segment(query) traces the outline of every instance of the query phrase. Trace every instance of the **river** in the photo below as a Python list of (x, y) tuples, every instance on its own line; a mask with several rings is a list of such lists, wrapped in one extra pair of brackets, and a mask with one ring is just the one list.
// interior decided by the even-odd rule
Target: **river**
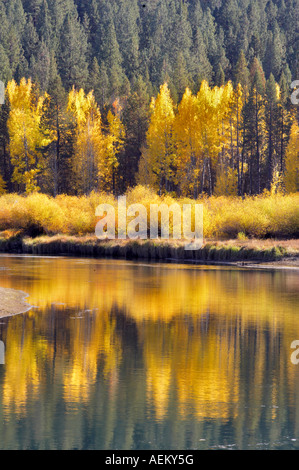
[(299, 276), (296, 270), (247, 269), (227, 267), (140, 263), (121, 261), (70, 258), (10, 256), (2, 255), (0, 259), (0, 286), (20, 290), (29, 294), (28, 302), (35, 307), (25, 314), (3, 319), (0, 324), (0, 340), (5, 344), (5, 364), (0, 366), (0, 449), (160, 449), (299, 449), (299, 366), (291, 362), (291, 343), (299, 338)]

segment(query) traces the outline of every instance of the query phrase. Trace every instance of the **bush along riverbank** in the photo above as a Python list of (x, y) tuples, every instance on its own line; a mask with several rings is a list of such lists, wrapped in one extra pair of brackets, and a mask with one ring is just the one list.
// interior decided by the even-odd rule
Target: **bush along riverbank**
[[(174, 198), (170, 196), (159, 196), (149, 188), (138, 186), (126, 193), (127, 208), (133, 204), (142, 204), (148, 215), (148, 230), (150, 230), (150, 216), (152, 204), (160, 205), (165, 204), (169, 207), (176, 203), (182, 209), (185, 204), (202, 204), (204, 220), (204, 239), (209, 240), (236, 239), (241, 236), (250, 239), (292, 239), (299, 238), (299, 193), (287, 195), (277, 194), (265, 194), (261, 196), (241, 198), (223, 197), (204, 197), (195, 201), (187, 198)], [(102, 204), (108, 204), (113, 207), (116, 217), (116, 227), (118, 227), (118, 199), (111, 194), (101, 193), (92, 193), (88, 196), (79, 197), (60, 195), (55, 198), (39, 193), (33, 193), (27, 196), (23, 196), (16, 194), (6, 194), (0, 197), (0, 231), (22, 232), (32, 237), (39, 235), (89, 236), (94, 234), (98, 219), (95, 214), (98, 206)], [(170, 234), (174, 221), (170, 220)]]
[(292, 258), (299, 258), (299, 240), (260, 240), (256, 239), (246, 240), (206, 241), (200, 250), (188, 251), (184, 249), (185, 245), (184, 241), (170, 240), (114, 240), (100, 241), (94, 236), (67, 236), (63, 235), (32, 237), (25, 236), (20, 233), (14, 234), (9, 234), (5, 232), (0, 235), (0, 253), (15, 253), (31, 255), (50, 255), (55, 256), (60, 255), (69, 256), (141, 260), (165, 261), (172, 260), (180, 262), (191, 261), (206, 263), (255, 262), (272, 262)]

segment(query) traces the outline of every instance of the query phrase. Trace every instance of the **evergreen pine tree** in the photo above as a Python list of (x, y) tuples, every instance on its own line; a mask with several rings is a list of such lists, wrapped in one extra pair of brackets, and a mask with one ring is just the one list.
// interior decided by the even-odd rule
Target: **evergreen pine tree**
[(9, 59), (1, 43), (0, 46), (0, 80), (4, 83), (12, 79), (12, 71), (10, 66)]
[(273, 172), (275, 165), (274, 154), (276, 146), (275, 145), (275, 130), (277, 125), (278, 111), (277, 113), (278, 92), (277, 85), (274, 78), (272, 72), (266, 84), (266, 110), (265, 117), (266, 125), (268, 154), (267, 159), (267, 168), (266, 175), (267, 187), (270, 191), (271, 187), (273, 178)]
[(236, 65), (235, 72), (235, 81), (234, 79), (235, 85), (240, 84), (242, 85), (243, 89), (248, 89), (249, 87), (249, 71), (247, 63), (244, 52), (245, 51), (241, 50), (238, 61)]
[(72, 14), (68, 13), (65, 19), (61, 33), (58, 61), (59, 72), (64, 85), (67, 90), (72, 88), (72, 86), (79, 87), (84, 87), (87, 81), (88, 76), (88, 72), (86, 56), (87, 48), (87, 38), (82, 26), (79, 21), (77, 14)]
[(143, 146), (144, 148), (149, 117), (149, 96), (146, 84), (140, 75), (134, 83), (132, 91), (129, 96), (123, 112), (123, 122), (125, 127), (126, 133), (125, 148), (121, 159), (119, 172), (123, 175), (123, 192), (129, 187), (133, 187), (136, 183), (136, 177)]
[(219, 66), (218, 66), (215, 78), (215, 82), (216, 86), (220, 87), (224, 85), (225, 83), (225, 75), (222, 67), (220, 63)]
[(122, 67), (122, 59), (116, 34), (111, 7), (109, 3), (103, 7), (102, 12), (103, 16), (101, 26), (101, 46), (99, 52), (99, 64), (104, 63), (109, 80), (109, 94), (116, 97), (119, 93), (123, 83), (124, 75)]
[(38, 47), (34, 65), (31, 66), (31, 74), (33, 81), (39, 85), (42, 92), (47, 91), (49, 83), (50, 67), (50, 54), (45, 42), (41, 41)]
[(47, 190), (54, 196), (61, 193), (71, 192), (72, 188), (70, 183), (71, 165), (71, 158), (73, 153), (74, 137), (74, 125), (67, 110), (67, 95), (58, 72), (55, 58), (52, 52), (51, 60), (48, 91), (49, 95), (45, 118), (46, 126), (50, 131), (52, 135), (52, 139), (50, 144), (44, 151), (47, 163), (47, 170), (48, 176), (47, 180), (48, 186)]

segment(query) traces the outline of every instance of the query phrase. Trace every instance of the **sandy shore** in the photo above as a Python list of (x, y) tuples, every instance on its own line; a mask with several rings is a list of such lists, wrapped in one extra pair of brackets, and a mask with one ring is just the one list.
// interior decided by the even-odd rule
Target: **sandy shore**
[(30, 309), (30, 305), (25, 300), (27, 296), (26, 294), (22, 292), (4, 288), (0, 288), (0, 318), (6, 317), (23, 313)]

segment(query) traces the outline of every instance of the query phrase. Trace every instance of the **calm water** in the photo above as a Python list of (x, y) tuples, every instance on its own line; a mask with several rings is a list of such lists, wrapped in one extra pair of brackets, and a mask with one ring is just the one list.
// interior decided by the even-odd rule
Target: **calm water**
[(0, 449), (198, 449), (225, 448), (240, 449), (299, 448), (299, 366), (291, 364), (291, 342), (299, 338), (299, 273), (293, 270), (278, 271), (248, 270), (225, 268), (167, 265), (79, 259), (18, 257), (1, 256), (0, 261), (0, 286), (23, 290), (30, 295), (29, 302), (37, 307), (25, 314), (0, 321), (0, 338), (6, 346), (6, 365), (0, 365)]

